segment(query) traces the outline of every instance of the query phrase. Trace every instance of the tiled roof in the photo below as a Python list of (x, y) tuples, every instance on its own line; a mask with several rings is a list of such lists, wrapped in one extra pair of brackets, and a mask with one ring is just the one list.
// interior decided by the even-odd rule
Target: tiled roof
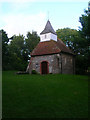
[(62, 52), (71, 53), (69, 54), (74, 54), (64, 43), (61, 39), (58, 38), (57, 43), (57, 45)]
[(44, 29), (40, 34), (41, 36), (41, 34), (52, 33), (56, 35), (56, 33), (53, 28), (49, 20), (48, 20)]
[(32, 50), (31, 56), (36, 56), (43, 55), (54, 54), (58, 53), (63, 52), (71, 54), (73, 54), (69, 48), (67, 48), (65, 44), (59, 39), (56, 41), (58, 42), (51, 40), (52, 41), (40, 42), (38, 44), (33, 51)]

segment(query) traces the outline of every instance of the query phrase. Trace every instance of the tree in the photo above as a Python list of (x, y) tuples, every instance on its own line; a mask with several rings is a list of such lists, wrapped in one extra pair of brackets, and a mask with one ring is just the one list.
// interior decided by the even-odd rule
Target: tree
[[(86, 60), (82, 63), (86, 64), (85, 67), (85, 71), (86, 71), (90, 70), (90, 61), (89, 63), (90, 59), (90, 11), (88, 10), (84, 10), (84, 14), (80, 16), (82, 17), (79, 17), (79, 22), (80, 22), (82, 27), (80, 28), (79, 29), (81, 35), (84, 39), (85, 41), (83, 43), (84, 51), (84, 55), (82, 56), (84, 60), (85, 59)], [(81, 62), (81, 61), (80, 60), (80, 62)]]
[(79, 16), (79, 22), (80, 22), (82, 27), (79, 27), (79, 29), (82, 35), (88, 40), (90, 46), (90, 12), (88, 10), (84, 10), (84, 13), (86, 14), (82, 14), (80, 18)]
[(30, 60), (29, 56), (31, 51), (32, 51), (39, 41), (39, 38), (36, 32), (32, 32), (32, 35), (29, 31), (27, 34), (27, 38), (25, 39), (26, 38), (22, 35), (17, 36), (15, 35), (10, 38), (11, 39), (12, 39), (10, 43), (9, 45), (8, 43), (9, 51), (10, 49), (10, 53), (9, 57), (10, 55), (9, 61), (10, 59), (9, 63), (11, 67), (10, 69), (17, 70), (26, 70), (28, 63), (29, 58)]
[(10, 59), (9, 64), (10, 62), (11, 69), (16, 70), (26, 70), (27, 63), (28, 55), (26, 51), (25, 44), (25, 40), (23, 39), (25, 39), (23, 35), (15, 36), (15, 34), (12, 38), (12, 39), (9, 45), (7, 46), (9, 46), (10, 54)]
[(63, 29), (59, 29), (56, 31), (58, 38), (60, 38), (66, 45), (68, 47), (76, 54), (84, 53), (83, 52), (83, 51), (82, 47), (84, 39), (82, 38), (79, 32), (80, 31), (74, 30), (76, 29), (65, 28)]
[(31, 32), (33, 33), (28, 32), (27, 35), (27, 39), (26, 37), (25, 42), (28, 54), (30, 54), (31, 51), (32, 53), (32, 51), (39, 42), (40, 41), (40, 37), (36, 34), (38, 33), (34, 31)]
[(36, 32), (33, 31), (32, 34), (29, 32), (27, 34), (27, 38), (25, 39), (26, 38), (22, 35), (17, 36), (15, 35), (14, 35), (10, 38), (9, 39), (5, 31), (4, 30), (0, 30), (0, 31), (2, 34), (2, 62), (3, 60), (2, 64), (3, 70), (26, 70), (27, 64), (28, 66), (28, 61), (30, 58), (29, 59), (30, 53), (38, 43), (40, 39)]
[(9, 53), (8, 44), (9, 40), (7, 34), (4, 30), (0, 30), (0, 31), (2, 34), (2, 70), (7, 70), (8, 65), (7, 67), (8, 64), (9, 58)]
[(72, 44), (76, 36), (77, 38), (78, 34), (77, 30), (72, 29), (68, 28), (63, 28), (65, 29), (59, 29), (56, 31), (58, 38), (62, 39), (62, 40), (70, 49), (72, 46)]

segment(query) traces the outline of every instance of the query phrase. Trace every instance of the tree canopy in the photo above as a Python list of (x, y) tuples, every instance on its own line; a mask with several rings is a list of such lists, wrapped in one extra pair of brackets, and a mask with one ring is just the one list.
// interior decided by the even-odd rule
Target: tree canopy
[(84, 10), (84, 14), (81, 15), (81, 17), (79, 17), (79, 22), (80, 22), (82, 27), (79, 29), (80, 33), (83, 39), (84, 37), (85, 41), (83, 43), (83, 48), (85, 48), (83, 58), (86, 60), (82, 63), (87, 65), (85, 65), (85, 69), (89, 72), (90, 72), (90, 61), (89, 63), (90, 59), (90, 13), (89, 8), (88, 10)]
[(2, 62), (3, 60), (2, 65), (2, 67), (5, 71), (7, 64), (8, 66), (9, 54), (8, 44), (9, 40), (8, 37), (5, 31), (4, 30), (0, 30), (0, 31), (2, 34)]
[(3, 29), (2, 32), (2, 50), (3, 48), (2, 54), (3, 58), (2, 56), (2, 66), (3, 70), (26, 70), (28, 63), (29, 58), (30, 60), (30, 52), (32, 51), (39, 41), (39, 35), (38, 37), (37, 32), (33, 31), (32, 33), (28, 32), (27, 34), (27, 38), (26, 38), (22, 35), (19, 34), (19, 36), (14, 35), (9, 39), (5, 31)]
[(40, 37), (38, 36), (36, 31), (32, 31), (32, 35), (29, 31), (26, 36), (28, 37), (25, 39), (25, 41), (26, 47), (28, 51), (29, 55), (31, 53), (29, 52), (33, 52), (32, 51), (39, 42), (40, 41)]
[(81, 41), (85, 41), (84, 40), (81, 36), (79, 32), (77, 30), (68, 28), (63, 28), (65, 29), (59, 29), (56, 31), (58, 38), (60, 38), (66, 45), (67, 46), (73, 51), (73, 52), (78, 54), (79, 53), (83, 53), (82, 44), (84, 43)]

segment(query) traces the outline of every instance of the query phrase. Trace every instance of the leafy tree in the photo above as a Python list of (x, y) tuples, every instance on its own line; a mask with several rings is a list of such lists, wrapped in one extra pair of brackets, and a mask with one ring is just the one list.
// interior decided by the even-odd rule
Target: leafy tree
[(25, 42), (28, 54), (30, 54), (31, 51), (32, 53), (32, 51), (39, 42), (40, 41), (40, 37), (36, 34), (38, 33), (34, 31), (31, 32), (33, 33), (28, 32), (27, 35), (27, 39), (26, 37)]
[[(10, 38), (9, 39), (5, 31), (4, 30), (0, 30), (1, 33), (2, 31), (2, 59), (3, 63), (2, 61), (3, 70), (26, 70), (27, 65), (28, 63), (30, 52), (32, 51), (39, 41), (40, 38), (39, 37), (36, 32), (32, 32), (32, 35), (29, 31), (27, 34), (27, 38), (25, 39), (26, 38), (22, 35), (17, 36), (15, 35), (14, 35)], [(10, 41), (8, 40), (11, 39)]]
[(81, 66), (83, 63), (85, 65), (85, 69), (83, 70), (88, 71), (90, 68), (90, 61), (89, 63), (90, 59), (90, 14), (89, 10), (85, 10), (83, 16), (82, 14), (80, 18), (79, 16), (79, 22), (80, 22), (82, 27), (79, 29), (80, 35), (81, 33), (82, 39), (83, 37), (85, 41), (83, 42), (83, 46), (82, 46), (84, 50), (84, 51), (81, 57), (83, 58), (82, 61), (80, 61)]
[[(81, 33), (86, 39), (89, 40), (88, 42), (90, 43), (90, 12), (88, 10), (84, 10), (84, 12), (85, 14), (82, 14), (81, 17), (79, 17), (79, 21), (80, 22), (82, 27), (79, 27)], [(90, 45), (90, 44), (89, 45)]]
[(56, 31), (58, 38), (62, 39), (62, 40), (67, 46), (71, 48), (72, 44), (72, 43), (74, 40), (74, 38), (78, 36), (78, 34), (77, 30), (72, 29), (68, 28), (63, 28), (65, 29), (59, 29)]
[(78, 30), (67, 28), (63, 28), (65, 29), (59, 29), (56, 31), (58, 38), (60, 38), (66, 45), (68, 47), (76, 54), (80, 54), (84, 52), (84, 49), (82, 48), (83, 44), (83, 40), (84, 41), (86, 40), (82, 38), (79, 32), (80, 31), (76, 31)]
[(9, 46), (10, 54), (10, 61), (11, 69), (18, 70), (25, 70), (27, 65), (27, 63), (28, 55), (26, 51), (25, 44), (24, 36), (23, 35), (15, 36), (15, 34), (12, 38), (12, 39), (9, 45), (7, 46)]
[(8, 65), (7, 67), (8, 64), (9, 58), (9, 53), (8, 44), (9, 40), (7, 34), (4, 30), (0, 30), (0, 31), (2, 34), (2, 70), (7, 70)]

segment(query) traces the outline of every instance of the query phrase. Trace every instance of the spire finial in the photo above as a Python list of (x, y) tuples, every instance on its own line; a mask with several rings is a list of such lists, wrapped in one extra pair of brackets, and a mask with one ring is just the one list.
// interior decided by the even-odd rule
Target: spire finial
[(48, 21), (49, 19), (49, 10), (48, 12)]

